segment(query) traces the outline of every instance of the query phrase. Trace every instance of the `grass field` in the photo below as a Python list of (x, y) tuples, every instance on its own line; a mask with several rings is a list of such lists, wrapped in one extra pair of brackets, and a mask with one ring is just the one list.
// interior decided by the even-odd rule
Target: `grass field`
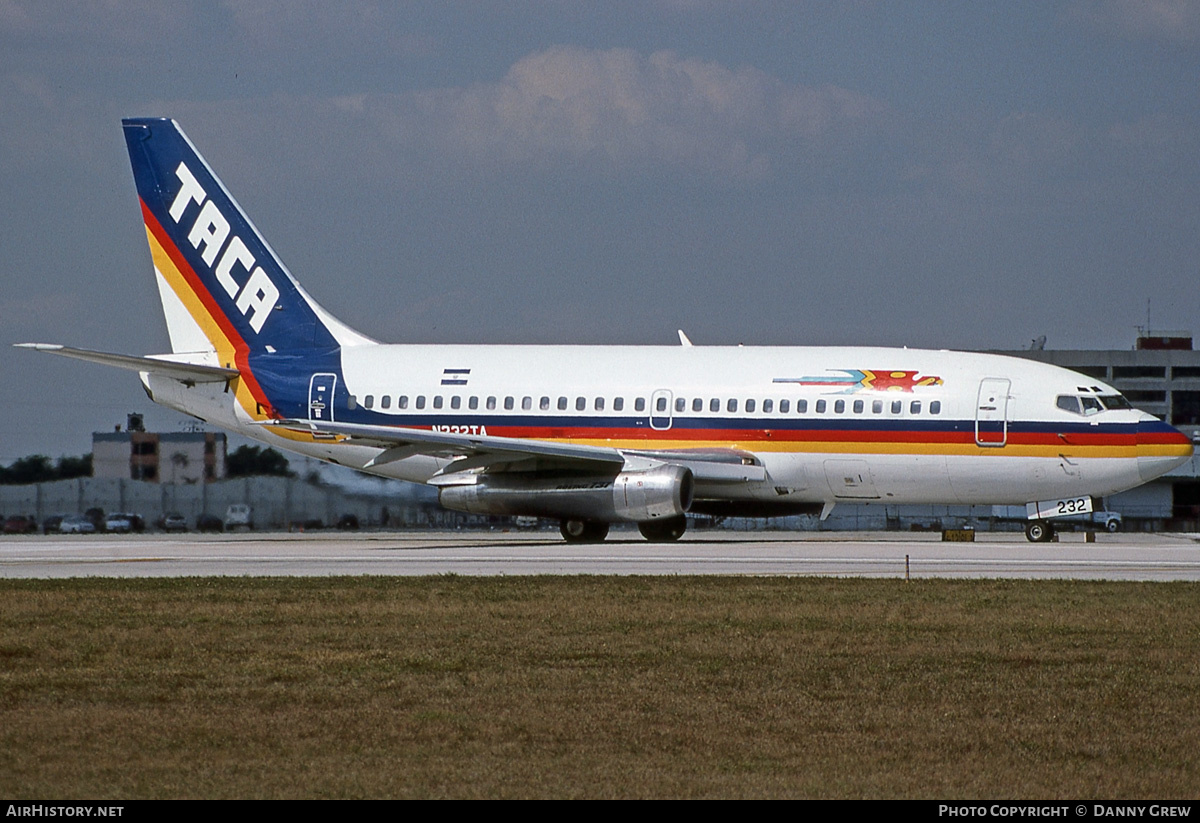
[(357, 797), (700, 797), (1195, 798), (1200, 789), (1200, 586), (1192, 584), (716, 578), (342, 578), (0, 581), (0, 796), (12, 798)]

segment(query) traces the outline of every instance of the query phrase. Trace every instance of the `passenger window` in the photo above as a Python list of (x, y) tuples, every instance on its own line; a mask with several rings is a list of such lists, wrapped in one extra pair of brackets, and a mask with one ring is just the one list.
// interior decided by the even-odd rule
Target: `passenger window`
[(497, 406), (497, 398), (494, 396), (489, 396), (486, 401), (486, 410), (495, 410)]
[(845, 401), (840, 399), (835, 401), (834, 406), (834, 411), (839, 414), (844, 413), (845, 409)]
[(686, 409), (686, 400), (680, 396), (675, 399), (675, 412), (684, 412)]
[(605, 399), (602, 397), (596, 397), (594, 401), (594, 409), (597, 411), (603, 411), (605, 407)]
[(531, 410), (533, 406), (532, 401), (532, 397), (528, 396), (524, 396), (522, 400), (522, 410)]
[(613, 400), (613, 410), (618, 412), (623, 411), (623, 397), (615, 397)]
[(386, 409), (390, 408), (391, 404), (391, 397), (387, 395), (381, 397), (380, 401), (380, 405), (382, 409)]
[(511, 396), (506, 396), (504, 400), (503, 406), (505, 410), (513, 410), (515, 405), (515, 398)]
[(798, 399), (796, 405), (796, 410), (798, 414), (805, 414), (807, 411), (807, 399)]
[(693, 399), (692, 408), (693, 412), (703, 412), (703, 399), (698, 397)]
[(872, 413), (877, 414), (883, 413), (884, 405), (882, 400), (874, 400), (872, 404)]
[(756, 404), (754, 399), (747, 399), (745, 405), (745, 409), (746, 413), (755, 413)]
[(864, 401), (860, 399), (853, 402), (853, 412), (856, 414), (861, 414), (864, 410)]
[(780, 400), (780, 405), (779, 410), (781, 414), (787, 414), (790, 410), (790, 401), (786, 399)]
[(709, 408), (710, 412), (717, 413), (720, 411), (720, 406), (721, 406), (719, 398), (711, 398), (709, 402)]
[(665, 412), (667, 409), (667, 402), (666, 398), (661, 396), (657, 398), (655, 406), (657, 412)]
[(921, 411), (921, 402), (913, 400), (910, 405), (910, 410), (911, 414), (915, 415), (919, 415)]
[(540, 398), (539, 405), (539, 409), (544, 411), (550, 409), (550, 399), (547, 395)]
[(441, 409), (443, 406), (443, 397), (439, 395), (433, 397), (432, 401), (434, 409)]
[(560, 396), (557, 402), (557, 406), (558, 410), (566, 410), (568, 405), (568, 399), (564, 396)]
[(367, 409), (372, 409), (374, 404), (374, 399), (373, 395), (367, 395), (364, 399), (364, 407)]
[(347, 402), (347, 408), (350, 410), (355, 410), (357, 405), (356, 398), (354, 395), (348, 395)]
[(469, 409), (474, 410), (478, 409), (479, 404), (479, 400), (477, 396), (471, 396), (468, 401), (468, 405)]
[(815, 407), (815, 411), (822, 414), (825, 413), (827, 405), (826, 401), (823, 399), (821, 399), (816, 402)]
[(762, 409), (763, 413), (771, 413), (773, 410), (773, 400), (769, 399), (765, 399), (763, 403)]
[(931, 401), (929, 408), (930, 413), (934, 415), (940, 414), (941, 408), (941, 401)]
[(452, 396), (450, 399), (450, 408), (456, 410), (460, 408), (461, 404), (461, 396)]
[(408, 405), (408, 397), (404, 395), (398, 397), (397, 402), (397, 407), (400, 409), (407, 409)]
[(425, 396), (416, 396), (415, 407), (418, 409), (424, 409), (426, 404), (426, 400)]
[(646, 406), (646, 402), (645, 398), (639, 397), (635, 399), (635, 411), (641, 412), (645, 411)]
[(903, 407), (903, 401), (899, 400), (894, 400), (891, 404), (891, 409), (890, 407), (891, 414), (898, 415), (902, 413)]
[(727, 401), (727, 412), (736, 413), (738, 410), (738, 401), (732, 398)]
[(584, 411), (586, 408), (586, 398), (582, 396), (577, 396), (575, 407), (577, 411)]

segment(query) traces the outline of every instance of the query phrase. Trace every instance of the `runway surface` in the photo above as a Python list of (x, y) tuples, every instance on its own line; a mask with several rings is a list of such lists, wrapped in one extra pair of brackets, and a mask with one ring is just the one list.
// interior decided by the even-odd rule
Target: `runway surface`
[(616, 532), (606, 543), (587, 545), (567, 544), (552, 532), (477, 532), (260, 533), (231, 535), (39, 536), (0, 538), (0, 578), (377, 575), (581, 575), (779, 575), (950, 578), (1061, 578), (1131, 580), (1200, 580), (1200, 534), (1098, 535), (1095, 543), (1086, 543), (1082, 534), (1063, 534), (1057, 543), (1031, 544), (1019, 533), (979, 534), (973, 543), (943, 543), (938, 534), (762, 532), (692, 532), (675, 544), (650, 544), (633, 532)]

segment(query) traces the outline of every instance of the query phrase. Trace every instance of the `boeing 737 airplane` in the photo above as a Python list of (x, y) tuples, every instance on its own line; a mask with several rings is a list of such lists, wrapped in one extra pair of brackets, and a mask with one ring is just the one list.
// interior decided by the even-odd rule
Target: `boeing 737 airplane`
[(828, 515), (837, 503), (1027, 505), (1029, 540), (1050, 540), (1054, 517), (1091, 511), (1094, 499), (1149, 482), (1192, 457), (1189, 438), (1147, 413), (1135, 410), (1117, 390), (1091, 377), (1037, 362), (987, 354), (886, 348), (693, 346), (681, 331), (679, 346), (382, 345), (333, 318), (298, 284), (174, 120), (137, 117), (122, 121), (172, 351), (140, 358), (40, 343), (23, 346), (136, 371), (153, 401), (250, 438), (370, 473), (434, 485), (444, 506), (465, 512), (555, 518), (568, 541), (602, 541), (612, 523), (633, 522), (650, 541), (675, 540), (684, 533), (687, 512), (764, 517), (800, 513)]

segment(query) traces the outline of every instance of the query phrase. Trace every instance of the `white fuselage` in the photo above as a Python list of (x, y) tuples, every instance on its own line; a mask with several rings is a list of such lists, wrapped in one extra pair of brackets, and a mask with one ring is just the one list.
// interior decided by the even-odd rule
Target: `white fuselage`
[[(384, 345), (343, 347), (340, 380), (351, 397), (344, 403), (313, 403), (313, 395), (288, 399), (315, 419), (609, 447), (636, 456), (646, 453), (745, 454), (765, 471), (737, 483), (697, 476), (696, 498), (766, 501), (1005, 504), (1079, 495), (1102, 496), (1133, 487), (1180, 464), (1192, 454), (1187, 439), (1149, 415), (1111, 401), (1119, 392), (1098, 380), (1046, 364), (989, 354), (880, 348)], [(272, 444), (360, 468), (380, 454), (382, 448), (280, 434), (253, 421), (254, 415), (230, 402), (233, 394), (151, 378), (154, 399)], [(376, 474), (429, 483), (452, 459), (418, 454), (371, 468)]]

